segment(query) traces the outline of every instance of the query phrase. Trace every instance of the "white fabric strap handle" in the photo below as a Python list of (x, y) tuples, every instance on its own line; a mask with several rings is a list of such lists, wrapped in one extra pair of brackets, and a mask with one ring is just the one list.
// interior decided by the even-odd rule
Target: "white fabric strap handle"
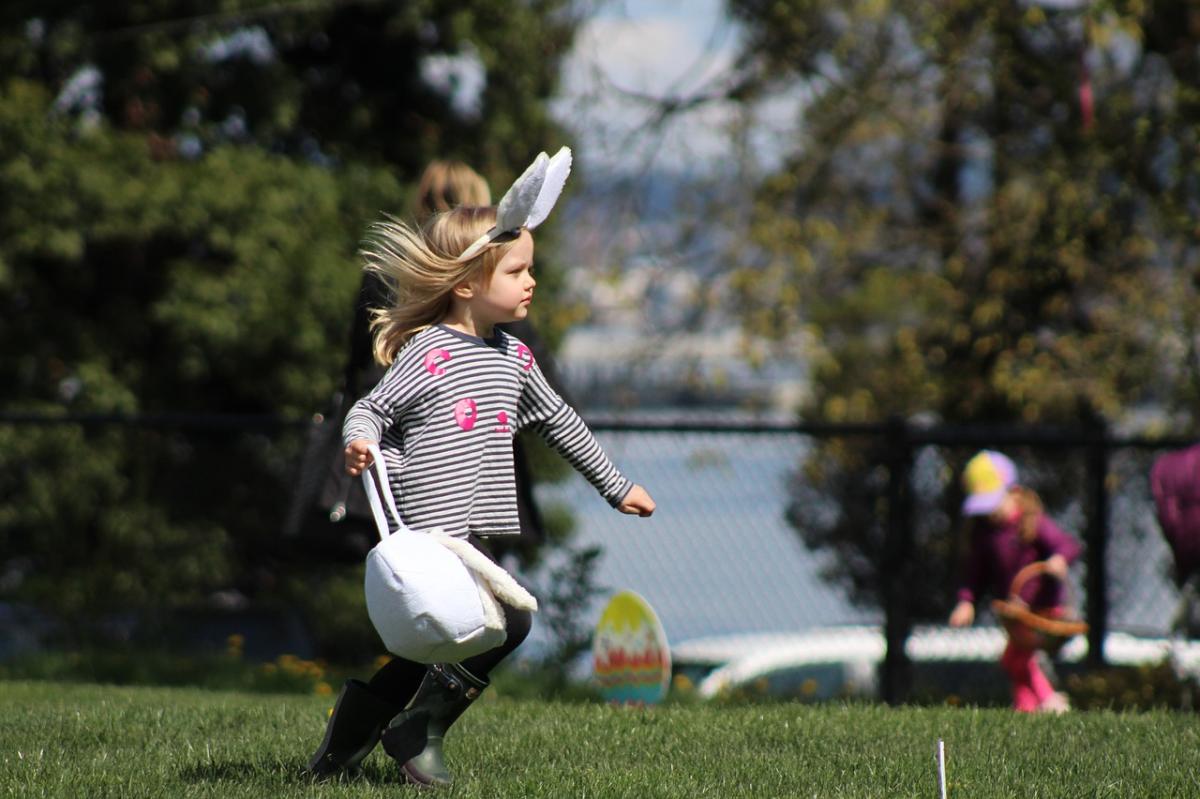
[(387, 537), (389, 533), (389, 527), (380, 498), (381, 492), (386, 502), (389, 510), (399, 529), (406, 529), (401, 519), (389, 484), (386, 467), (381, 450), (377, 444), (370, 444), (369, 449), (379, 484), (378, 489), (371, 474), (371, 467), (366, 468), (361, 475), (366, 493), (378, 530), (381, 540)]

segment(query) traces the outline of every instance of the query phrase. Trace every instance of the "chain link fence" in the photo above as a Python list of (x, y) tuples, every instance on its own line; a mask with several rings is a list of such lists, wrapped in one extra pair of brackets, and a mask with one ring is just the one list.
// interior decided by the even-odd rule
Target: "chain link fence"
[[(960, 467), (983, 446), (1003, 450), (1019, 465), (1022, 483), (1040, 492), (1048, 514), (1085, 546), (1071, 573), (1071, 597), (1092, 628), (1087, 639), (1074, 640), (1061, 656), (1092, 668), (1111, 662), (1159, 662), (1173, 650), (1171, 641), (1182, 597), (1173, 581), (1171, 554), (1158, 529), (1147, 479), (1155, 456), (1190, 442), (1114, 436), (1104, 429), (921, 427), (900, 423), (840, 426), (729, 420), (591, 418), (604, 447), (629, 477), (646, 486), (660, 506), (654, 518), (643, 520), (615, 514), (580, 477), (538, 489), (540, 502), (565, 504), (578, 519), (577, 540), (604, 550), (595, 578), (608, 592), (627, 588), (643, 595), (658, 612), (681, 671), (711, 692), (739, 680), (785, 674), (787, 665), (807, 664), (810, 676), (837, 665), (844, 672), (835, 679), (810, 681), (870, 691), (891, 701), (905, 701), (931, 680), (929, 668), (914, 674), (913, 663), (995, 663), (1005, 638), (983, 600), (975, 629), (947, 629), (964, 543), (959, 532)], [(830, 473), (825, 462), (848, 453), (866, 453), (839, 480), (813, 483), (813, 473)], [(828, 535), (856, 521), (877, 528), (851, 543)]]
[[(593, 623), (605, 596), (620, 588), (638, 591), (657, 609), (682, 676), (710, 692), (752, 678), (786, 679), (784, 665), (805, 662), (810, 675), (834, 668), (838, 676), (812, 680), (817, 686), (851, 686), (895, 702), (911, 697), (927, 678), (913, 663), (993, 663), (1003, 645), (1003, 634), (985, 610), (974, 630), (946, 629), (963, 544), (957, 532), (958, 471), (983, 446), (1004, 450), (1019, 465), (1023, 483), (1039, 491), (1051, 516), (1086, 546), (1071, 574), (1071, 593), (1092, 631), (1063, 650), (1063, 658), (1092, 668), (1111, 662), (1155, 662), (1167, 656), (1182, 600), (1155, 516), (1147, 479), (1155, 457), (1190, 441), (1123, 437), (1101, 428), (1059, 429), (916, 426), (899, 422), (871, 425), (820, 425), (727, 418), (641, 417), (637, 419), (595, 416), (588, 419), (608, 453), (626, 474), (649, 489), (660, 509), (650, 520), (617, 514), (574, 472), (564, 482), (538, 485), (536, 496), (545, 511), (557, 506), (575, 520), (574, 546), (602, 549), (593, 579), (605, 592), (588, 612)], [(308, 421), (225, 417), (88, 417), (48, 419), (11, 415), (0, 420), (0, 429), (14, 447), (33, 429), (57, 431), (60, 452), (39, 466), (50, 480), (26, 480), (10, 470), (7, 519), (17, 518), (21, 487), (72, 492), (82, 484), (116, 492), (95, 502), (120, 502), (120, 492), (180, 492), (172, 514), (192, 521), (209, 517), (231, 535), (227, 543), (257, 562), (240, 573), (247, 596), (270, 591), (312, 547), (311, 560), (354, 560), (370, 542), (370, 529), (359, 530), (355, 546), (336, 549), (331, 541), (282, 538), (290, 491), (310, 428)], [(90, 442), (110, 448), (115, 437), (126, 442), (117, 469), (131, 470), (107, 482), (98, 475), (106, 467), (74, 456)], [(19, 587), (30, 559), (7, 557), (0, 572), (0, 587)], [(207, 541), (199, 526), (194, 536), (161, 543), (164, 557), (189, 541)], [(63, 517), (55, 523), (90, 525), (92, 521)], [(141, 545), (152, 556), (160, 547), (151, 541)]]

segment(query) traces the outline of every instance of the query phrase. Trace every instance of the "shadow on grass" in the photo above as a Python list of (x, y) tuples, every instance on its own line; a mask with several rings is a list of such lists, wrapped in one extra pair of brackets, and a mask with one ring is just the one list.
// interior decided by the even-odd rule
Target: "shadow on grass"
[[(180, 779), (190, 783), (228, 782), (249, 783), (265, 782), (310, 785), (318, 783), (306, 772), (307, 760), (297, 760), (278, 762), (258, 762), (247, 760), (214, 761), (192, 764), (180, 770)], [(358, 770), (331, 778), (327, 782), (362, 782), (376, 784), (398, 783), (406, 784), (402, 775), (391, 763), (383, 762), (365, 764)]]
[[(191, 783), (217, 782), (221, 781), (244, 782), (277, 781), (281, 775), (280, 765), (242, 760), (212, 761), (188, 765), (180, 770), (180, 778)], [(282, 773), (294, 775), (296, 782), (309, 780), (303, 773), (303, 763), (296, 761), (282, 764)]]

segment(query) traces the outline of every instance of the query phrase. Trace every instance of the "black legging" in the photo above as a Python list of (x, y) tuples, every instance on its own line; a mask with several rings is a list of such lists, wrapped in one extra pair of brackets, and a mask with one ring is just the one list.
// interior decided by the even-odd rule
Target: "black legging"
[[(498, 600), (505, 616), (506, 636), (504, 643), (497, 647), (466, 659), (459, 664), (474, 676), (485, 680), (493, 669), (521, 644), (529, 634), (532, 624), (532, 612), (518, 609)], [(396, 656), (381, 668), (370, 678), (369, 687), (378, 694), (400, 705), (406, 705), (415, 693), (427, 669), (427, 665)], [(468, 540), (478, 550), (494, 561), (495, 559), (483, 541), (472, 535)]]

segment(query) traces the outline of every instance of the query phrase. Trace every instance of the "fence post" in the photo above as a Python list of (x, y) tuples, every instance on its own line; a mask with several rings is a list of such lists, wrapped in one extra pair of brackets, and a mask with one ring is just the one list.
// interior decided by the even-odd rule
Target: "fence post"
[(886, 649), (882, 673), (882, 698), (890, 705), (900, 704), (908, 700), (912, 682), (912, 668), (905, 649), (912, 625), (909, 597), (913, 535), (911, 515), (911, 467), (913, 458), (906, 420), (893, 416), (888, 421), (886, 439), (888, 475), (887, 501), (888, 515), (882, 567)]
[(1092, 442), (1087, 451), (1087, 481), (1091, 504), (1087, 530), (1087, 619), (1089, 624), (1088, 641), (1088, 663), (1092, 668), (1105, 666), (1104, 644), (1108, 627), (1106, 550), (1108, 541), (1109, 500), (1107, 478), (1109, 470), (1109, 451), (1107, 426), (1103, 420), (1094, 422)]

